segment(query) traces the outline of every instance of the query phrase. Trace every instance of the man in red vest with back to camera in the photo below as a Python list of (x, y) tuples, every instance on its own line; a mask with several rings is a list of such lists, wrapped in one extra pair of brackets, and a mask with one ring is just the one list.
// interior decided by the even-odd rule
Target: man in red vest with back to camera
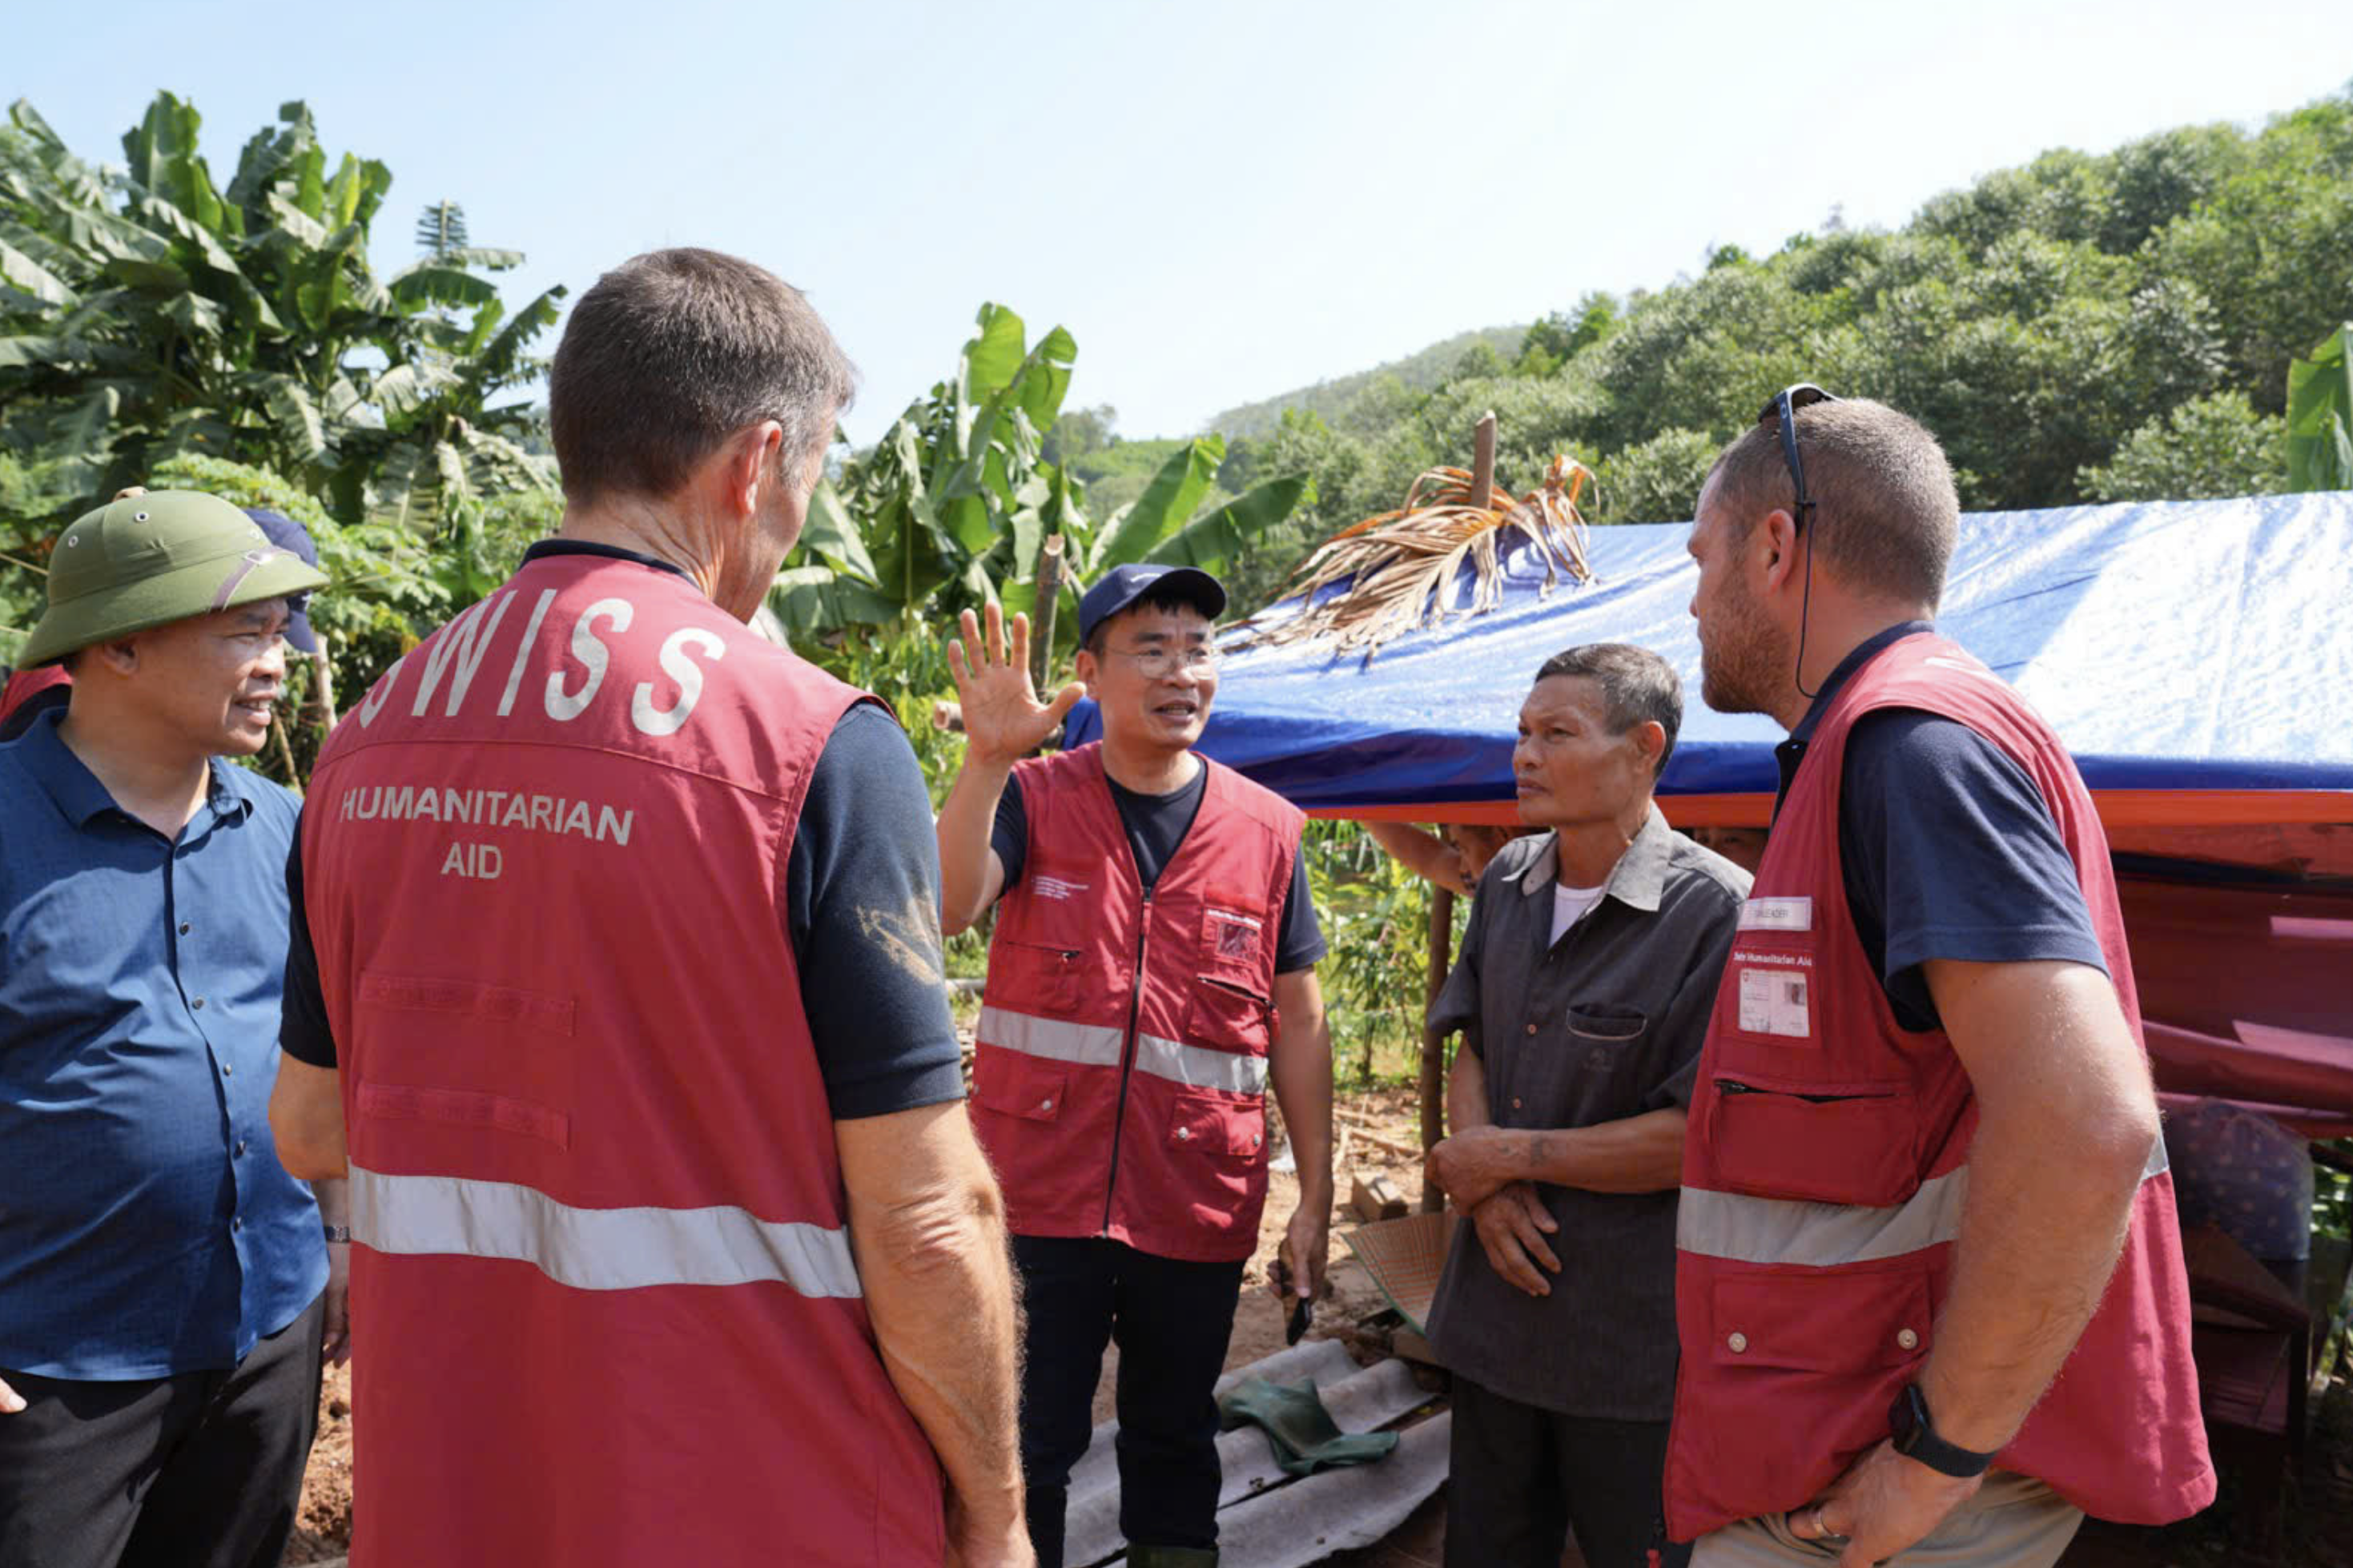
[(344, 716), (313, 773), (298, 858), (282, 1067), (271, 1116), (290, 1170), (349, 1176), (354, 1261), (357, 1568), (491, 1565), (1029, 1564), (1016, 1446), (1016, 1313), (998, 1193), (970, 1131), (943, 975), (928, 794), (892, 712), (747, 628), (799, 531), (853, 373), (800, 293), (736, 258), (682, 248), (641, 256), (603, 277), (574, 308), (551, 370), (550, 420), (567, 503), (558, 536), (533, 546), (510, 581), (409, 652)]
[(1945, 1568), (2048, 1568), (2088, 1514), (2135, 1524), (2170, 1522), (2205, 1507), (2216, 1488), (2200, 1423), (2179, 1235), (2107, 847), (2089, 794), (2053, 731), (2008, 685), (1932, 625), (1959, 524), (1951, 470), (1933, 437), (1894, 409), (1799, 385), (1778, 396), (1709, 474), (1691, 536), (1705, 701), (1721, 711), (1768, 714), (1788, 729), (1775, 821), (1718, 990), (1690, 1112), (1677, 1238), (1680, 1372), (1665, 1488), (1671, 1535), (1697, 1542), (1694, 1568), (1934, 1563)]
[(1216, 579), (1196, 569), (1134, 564), (1109, 571), (1081, 600), (1076, 673), (1101, 707), (1103, 741), (1026, 762), (1081, 695), (1077, 685), (1039, 704), (1029, 676), (1027, 619), (1017, 616), (1008, 653), (999, 611), (990, 605), (986, 642), (970, 611), (950, 655), (969, 739), (965, 761), (938, 819), (946, 928), (957, 931), (997, 906), (974, 1070), (975, 1125), (1003, 1184), (1027, 1311), (1021, 1434), (1031, 1542), (1048, 1568), (1062, 1563), (1068, 1474), (1090, 1443), (1091, 1407), (1106, 1342), (1117, 1340), (1121, 1529), (1136, 1568), (1214, 1564), (1220, 1474), (1214, 1384), (1223, 1366), (1244, 1266), (1255, 1249), (1269, 1174), (1262, 1093), (1271, 1081), (1294, 1150), (1301, 1191), (1272, 1282), (1303, 1310), (1323, 1282), (1331, 1200), (1332, 1053), (1313, 965), (1323, 952), (1300, 850), (1303, 814), (1270, 792), (1194, 752), (1218, 685), (1213, 625), (1226, 600)]

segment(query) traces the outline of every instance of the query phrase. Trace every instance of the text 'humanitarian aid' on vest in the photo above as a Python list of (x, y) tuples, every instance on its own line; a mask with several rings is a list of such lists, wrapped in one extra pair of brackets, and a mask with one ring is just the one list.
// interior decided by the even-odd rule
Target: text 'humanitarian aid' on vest
[[(543, 625), (557, 590), (542, 590), (515, 643), (495, 698), (494, 717), (512, 716), (519, 700), (535, 702), (547, 718), (561, 723), (577, 720), (603, 695), (613, 653), (605, 637), (628, 635), (638, 616), (630, 600), (610, 595), (586, 605), (568, 628), (548, 628), (551, 642), (559, 640), (565, 656), (535, 684), (525, 678), (541, 646)], [(410, 714), (422, 719), (438, 696), (443, 717), (457, 718), (465, 708), (519, 593), (510, 589), (479, 602), (456, 616), (441, 633), (396, 664), (363, 699), (355, 712), (363, 728), (373, 723), (415, 666)], [(675, 734), (689, 722), (705, 688), (705, 666), (724, 657), (725, 643), (717, 632), (691, 624), (669, 631), (660, 640), (654, 657), (672, 693), (659, 690), (652, 680), (637, 682), (628, 694), (629, 722), (638, 732), (656, 738)], [(480, 702), (490, 703), (491, 688), (485, 686)]]
[[(422, 785), (364, 784), (343, 790), (332, 809), (344, 821), (426, 822), (534, 832), (628, 847), (635, 823), (636, 810), (560, 795), (488, 788), (454, 788)], [(451, 841), (442, 859), (439, 874), (490, 880), (501, 875), (504, 852), (491, 843)]]

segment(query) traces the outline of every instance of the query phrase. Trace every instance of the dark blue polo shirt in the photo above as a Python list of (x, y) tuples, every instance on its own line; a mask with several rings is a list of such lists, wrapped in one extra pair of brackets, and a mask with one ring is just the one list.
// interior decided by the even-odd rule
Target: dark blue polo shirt
[[(1930, 960), (2001, 963), (2057, 959), (2106, 969), (2071, 856), (2038, 785), (1989, 738), (1951, 719), (1915, 710), (1891, 707), (1864, 714), (1850, 731), (1842, 767), (1838, 824), (1845, 894), (1861, 944), (1877, 970), (1898, 1022), (1915, 1032), (1942, 1026), (1922, 968)], [(1821, 685), (1808, 712), (1776, 753), (1781, 773), (1777, 814), (1825, 713), (1847, 680), (1879, 653), (1905, 637), (1936, 630), (1931, 622), (1915, 621), (1890, 626), (1852, 649)]]
[(251, 773), (215, 761), (208, 796), (174, 843), (122, 811), (57, 733), (60, 713), (48, 713), (0, 752), (0, 1370), (90, 1381), (144, 1379), (235, 1365), (260, 1338), (290, 1323), (323, 1289), (328, 1271), (319, 1215), (310, 1191), (280, 1165), (265, 1113), (275, 1075), (289, 911), (282, 871), (300, 808), (295, 795)]

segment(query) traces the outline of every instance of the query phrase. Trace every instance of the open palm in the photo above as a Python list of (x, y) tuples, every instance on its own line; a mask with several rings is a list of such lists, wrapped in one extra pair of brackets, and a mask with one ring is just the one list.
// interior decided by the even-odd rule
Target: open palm
[(1015, 616), (1008, 647), (1000, 606), (991, 604), (986, 608), (986, 634), (972, 610), (961, 614), (961, 639), (951, 643), (946, 655), (957, 688), (962, 717), (971, 754), (978, 760), (1008, 763), (1036, 750), (1053, 731), (1084, 692), (1076, 683), (1061, 688), (1049, 703), (1040, 703), (1029, 672), (1029, 625), (1025, 615)]

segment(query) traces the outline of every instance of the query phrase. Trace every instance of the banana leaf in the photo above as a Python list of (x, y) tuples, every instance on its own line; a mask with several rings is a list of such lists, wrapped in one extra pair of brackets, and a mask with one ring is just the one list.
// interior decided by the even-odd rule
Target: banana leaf
[(2348, 322), (2322, 342), (2308, 359), (2294, 359), (2289, 366), (2286, 419), (2291, 491), (2306, 491), (2353, 489), (2353, 354), (2348, 354), (2348, 341), (2353, 341), (2353, 322)]
[(1210, 488), (1226, 452), (1221, 436), (1199, 437), (1170, 455), (1154, 477), (1140, 498), (1107, 525), (1089, 563), (1091, 573), (1096, 575), (1115, 566), (1144, 560), (1187, 522)]

